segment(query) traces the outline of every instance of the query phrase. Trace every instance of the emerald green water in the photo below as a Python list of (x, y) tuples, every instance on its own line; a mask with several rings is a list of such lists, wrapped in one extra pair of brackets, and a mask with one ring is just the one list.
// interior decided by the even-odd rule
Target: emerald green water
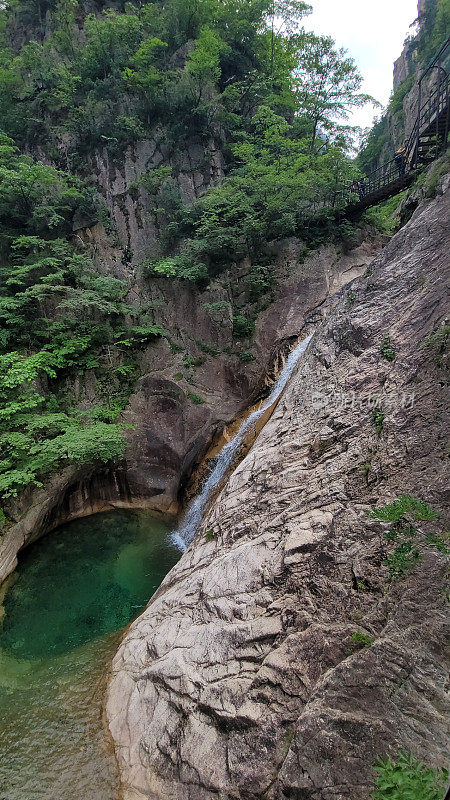
[(27, 548), (4, 599), (4, 618), (0, 626), (0, 800), (118, 800), (118, 778), (113, 752), (102, 723), (102, 705), (107, 672), (125, 626), (138, 615), (181, 553), (167, 542), (168, 525), (144, 512), (114, 511), (79, 520), (64, 526)]

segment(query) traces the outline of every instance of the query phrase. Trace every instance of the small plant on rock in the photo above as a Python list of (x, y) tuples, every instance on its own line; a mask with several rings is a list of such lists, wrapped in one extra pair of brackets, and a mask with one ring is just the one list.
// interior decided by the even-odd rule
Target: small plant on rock
[(378, 436), (380, 436), (383, 428), (384, 418), (385, 420), (385, 414), (378, 408), (374, 408), (372, 412), (372, 417), (375, 428), (377, 432)]
[(255, 327), (254, 320), (250, 319), (239, 313), (238, 313), (233, 316), (233, 336), (236, 338), (249, 338), (253, 336), (254, 331)]
[(193, 369), (197, 368), (201, 366), (205, 363), (205, 357), (203, 356), (194, 357), (188, 354), (187, 353), (183, 359), (183, 366), (187, 369)]
[(450, 337), (450, 325), (444, 325), (424, 339), (422, 346), (426, 348), (433, 353), (435, 362), (437, 366), (442, 366), (445, 358), (449, 351)]
[(386, 556), (384, 563), (389, 569), (389, 577), (391, 580), (402, 576), (410, 571), (414, 565), (421, 557), (419, 550), (410, 539), (409, 541), (405, 541), (396, 547), (393, 553)]
[(173, 339), (168, 339), (168, 342), (172, 353), (174, 354), (183, 352), (185, 348), (172, 340)]
[(374, 519), (379, 519), (380, 521), (393, 522), (395, 525), (404, 524), (405, 518), (408, 515), (417, 521), (424, 520), (436, 520), (438, 517), (438, 512), (434, 511), (428, 504), (409, 495), (403, 494), (391, 504), (377, 508), (373, 506), (369, 516)]
[(204, 353), (214, 358), (216, 358), (219, 354), (219, 350), (216, 348), (201, 341), (196, 340), (196, 343), (199, 349)]
[(193, 403), (198, 405), (203, 404), (206, 402), (202, 397), (195, 393), (189, 390), (188, 389), (187, 394), (189, 398)]
[(247, 363), (251, 362), (255, 360), (255, 356), (252, 353), (244, 351), (245, 352), (240, 352), (237, 354), (238, 358), (241, 363)]
[(384, 338), (381, 345), (380, 350), (381, 353), (385, 359), (391, 362), (395, 360), (395, 352), (390, 342), (390, 338), (387, 334)]
[(383, 563), (389, 568), (389, 580), (400, 577), (410, 571), (415, 564), (421, 557), (421, 549), (429, 546), (444, 553), (448, 552), (443, 539), (432, 533), (424, 533), (418, 530), (414, 523), (421, 521), (435, 521), (439, 515), (426, 503), (406, 494), (401, 496), (392, 503), (378, 508), (374, 506), (369, 514), (370, 518), (391, 524), (388, 530), (384, 531), (384, 539), (388, 542), (396, 545), (394, 550), (387, 553)]
[(375, 800), (442, 800), (448, 778), (448, 773), (446, 769), (436, 770), (428, 768), (410, 754), (400, 753), (395, 762), (388, 757), (384, 760), (380, 758), (373, 767), (378, 774), (375, 783), (376, 787), (371, 796)]
[(363, 633), (360, 631), (356, 631), (352, 633), (352, 637), (353, 642), (357, 645), (359, 649), (366, 648), (370, 647), (373, 643), (373, 638), (368, 635)]

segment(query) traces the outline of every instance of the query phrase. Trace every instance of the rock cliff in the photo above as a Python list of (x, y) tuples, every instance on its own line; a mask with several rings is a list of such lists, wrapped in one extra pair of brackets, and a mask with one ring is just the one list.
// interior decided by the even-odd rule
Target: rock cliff
[[(65, 521), (96, 511), (118, 506), (149, 507), (164, 513), (176, 513), (181, 487), (213, 435), (247, 406), (277, 350), (300, 330), (311, 315), (320, 317), (322, 306), (339, 288), (364, 271), (382, 246), (385, 237), (368, 229), (358, 231), (359, 241), (347, 252), (342, 246), (326, 245), (304, 258), (298, 258), (304, 248), (300, 241), (292, 238), (283, 242), (274, 256), (274, 300), (260, 316), (253, 344), (241, 343), (251, 348), (251, 362), (240, 361), (232, 328), (231, 284), (236, 292), (248, 268), (245, 263), (232, 265), (220, 282), (214, 282), (203, 292), (165, 280), (146, 282), (139, 270), (123, 266), (98, 229), (85, 234), (95, 250), (97, 266), (127, 280), (130, 286), (130, 297), (155, 306), (155, 322), (171, 334), (145, 349), (139, 367), (141, 375), (129, 400), (123, 419), (130, 426), (124, 464), (112, 471), (94, 467), (87, 473), (71, 466), (52, 478), (43, 489), (24, 493), (19, 502), (9, 503), (8, 516), (14, 523), (0, 535), (0, 582), (14, 569), (18, 552), (23, 545)], [(82, 405), (90, 404), (101, 391), (92, 375), (92, 383), (73, 388)]]
[[(194, 542), (165, 580), (142, 616), (131, 626), (116, 657), (108, 693), (107, 716), (115, 744), (126, 800), (286, 800), (368, 800), (374, 780), (372, 766), (378, 756), (409, 750), (431, 765), (445, 765), (444, 556), (430, 546), (410, 574), (388, 583), (382, 526), (366, 516), (372, 504), (385, 504), (404, 492), (427, 501), (441, 513), (435, 531), (445, 530), (446, 392), (448, 367), (439, 345), (439, 331), (448, 312), (441, 281), (448, 269), (450, 192), (448, 178), (436, 200), (422, 202), (407, 225), (399, 231), (362, 276), (341, 290), (271, 418), (210, 509)], [(358, 631), (369, 637), (369, 646), (357, 650), (352, 634)], [(387, 336), (395, 357), (391, 361), (382, 355)]]
[[(417, 19), (409, 25), (413, 30), (406, 39), (400, 57), (394, 62), (393, 75), (393, 92), (386, 110), (370, 132), (368, 140), (369, 146), (367, 152), (362, 151), (361, 163), (363, 170), (369, 172), (381, 166), (392, 159), (396, 150), (407, 142), (413, 130), (418, 112), (419, 88), (419, 80), (427, 64), (435, 54), (429, 45), (434, 29), (438, 7), (437, 0), (417, 0)], [(438, 72), (435, 68), (428, 73), (422, 82), (421, 91), (421, 105), (425, 102), (435, 89), (438, 78)], [(438, 35), (435, 39), (436, 51), (446, 35), (443, 29), (441, 39)]]

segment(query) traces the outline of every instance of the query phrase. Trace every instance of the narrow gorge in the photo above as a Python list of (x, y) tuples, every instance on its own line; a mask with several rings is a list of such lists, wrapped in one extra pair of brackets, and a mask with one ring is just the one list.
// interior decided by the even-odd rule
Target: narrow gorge
[(364, 133), (356, 122), (377, 101), (365, 91), (363, 68), (329, 36), (318, 33), (319, 4), (291, 0), (161, 0), (137, 3), (59, 0), (12, 0), (0, 9), (0, 800), (448, 800), (448, 379), (450, 239), (450, 9), (447, 0), (419, 0), (415, 21), (405, 7), (403, 52), (394, 65), (393, 91), (387, 106)]
[[(163, 797), (204, 800), (216, 797), (362, 799), (369, 797), (372, 765), (380, 752), (412, 751), (422, 760), (445, 765), (446, 739), (445, 704), (445, 555), (429, 549), (416, 572), (387, 590), (382, 568), (385, 548), (379, 523), (366, 517), (371, 505), (402, 495), (406, 487), (413, 496), (426, 496), (439, 509), (447, 496), (446, 390), (441, 364), (423, 363), (427, 336), (447, 310), (441, 291), (442, 272), (448, 270), (450, 192), (440, 198), (424, 204), (371, 265), (367, 274), (340, 292), (335, 308), (317, 331), (274, 414), (205, 517), (194, 542), (163, 583), (145, 613), (131, 627), (115, 659), (108, 694), (107, 716), (117, 748), (126, 798)], [(380, 350), (387, 329), (396, 353), (395, 365), (384, 360)], [(359, 631), (371, 644), (360, 650), (353, 637)], [(384, 416), (379, 434), (373, 412), (377, 407)]]

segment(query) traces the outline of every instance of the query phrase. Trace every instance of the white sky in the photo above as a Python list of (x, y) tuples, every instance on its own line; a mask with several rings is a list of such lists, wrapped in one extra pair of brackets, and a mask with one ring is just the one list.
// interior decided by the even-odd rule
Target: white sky
[[(305, 29), (312, 30), (318, 34), (331, 35), (339, 47), (344, 47), (355, 61), (364, 80), (362, 90), (370, 94), (385, 106), (392, 91), (393, 77), (393, 63), (401, 53), (404, 40), (410, 31), (409, 26), (417, 18), (417, 0), (308, 0), (313, 7), (313, 13), (303, 20)], [(368, 105), (363, 108), (355, 110), (350, 120), (351, 124), (366, 127), (370, 126), (374, 115), (380, 115), (380, 110)]]

